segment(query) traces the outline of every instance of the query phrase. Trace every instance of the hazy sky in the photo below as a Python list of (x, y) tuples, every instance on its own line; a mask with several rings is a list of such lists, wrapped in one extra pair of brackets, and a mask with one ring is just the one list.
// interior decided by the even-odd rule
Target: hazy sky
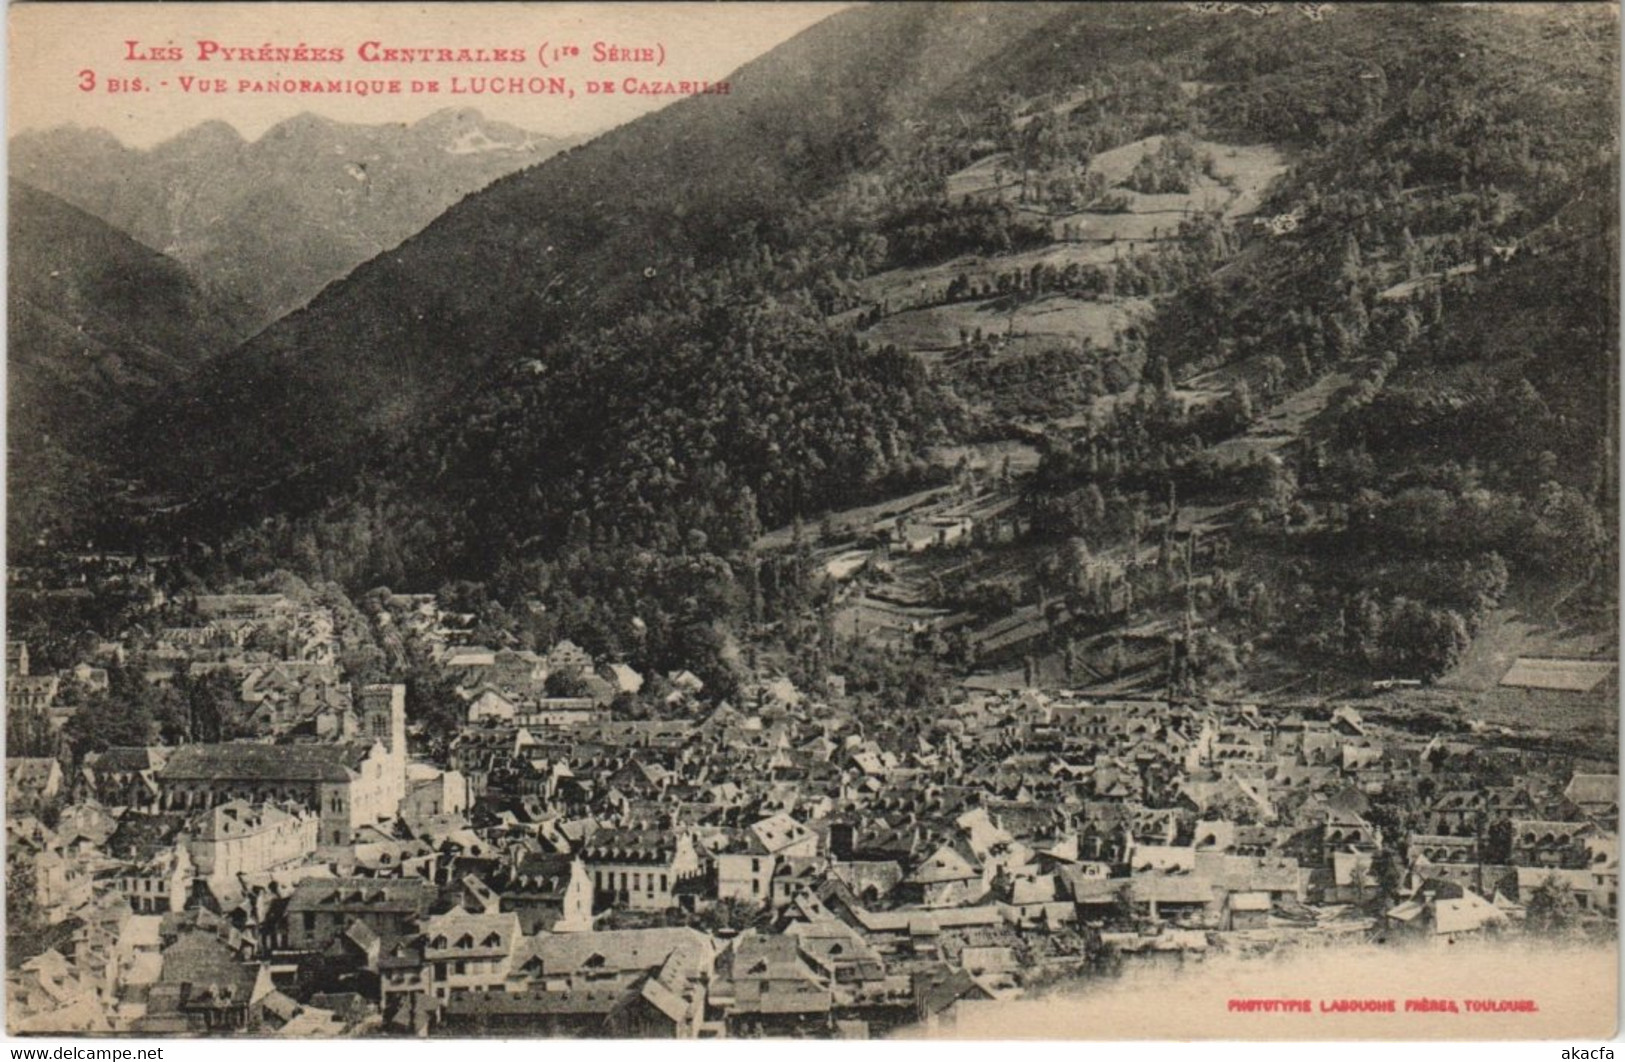
[[(11, 132), (68, 124), (105, 127), (128, 145), (147, 147), (206, 120), (225, 120), (253, 139), (281, 120), (306, 111), (356, 123), (409, 122), (446, 107), (472, 107), (493, 118), (554, 136), (598, 132), (674, 101), (671, 96), (586, 95), (585, 81), (625, 79), (716, 80), (846, 5), (842, 3), (535, 4), (108, 3), (9, 7), (8, 112)], [(439, 79), (440, 94), (354, 95), (271, 95), (239, 93), (238, 81), (288, 79)], [(368, 40), (398, 48), (524, 49), (523, 63), (391, 63), (362, 61), (357, 51)], [(343, 48), (344, 61), (291, 63), (199, 60), (199, 40), (252, 49), (264, 45)], [(576, 96), (448, 94), (453, 76), (469, 88), (479, 76), (534, 77), (566, 76)], [(593, 43), (665, 48), (664, 66), (591, 63)], [(536, 57), (543, 44), (579, 46), (582, 56), (545, 70)], [(183, 60), (131, 61), (129, 40), (142, 52), (179, 46)], [(225, 95), (184, 90), (183, 77), (227, 80)], [(149, 84), (144, 93), (110, 92), (110, 80), (140, 77)]]

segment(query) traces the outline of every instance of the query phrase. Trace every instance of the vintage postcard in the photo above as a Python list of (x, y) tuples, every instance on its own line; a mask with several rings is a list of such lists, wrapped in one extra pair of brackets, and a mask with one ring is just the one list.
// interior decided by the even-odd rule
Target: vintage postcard
[(1202, 3), (1111, 4), (15, 3), (9, 10), (6, 538), (6, 1028), (10, 1036), (1308, 1040), (1601, 1038), (1615, 1033), (1618, 989), (1619, 31), (1617, 5)]

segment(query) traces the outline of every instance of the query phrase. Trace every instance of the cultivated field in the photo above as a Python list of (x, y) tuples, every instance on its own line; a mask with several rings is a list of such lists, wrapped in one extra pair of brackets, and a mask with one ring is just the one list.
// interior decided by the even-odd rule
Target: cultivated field
[(1115, 334), (1131, 322), (1149, 306), (1144, 300), (1128, 299), (1106, 302), (1083, 301), (1058, 294), (1020, 305), (1011, 312), (1000, 307), (1001, 300), (980, 300), (910, 310), (884, 318), (863, 334), (874, 345), (894, 344), (901, 350), (917, 352), (945, 352), (961, 346), (961, 332), (1029, 339), (1058, 343), (1078, 344), (1088, 337), (1096, 346), (1109, 347)]

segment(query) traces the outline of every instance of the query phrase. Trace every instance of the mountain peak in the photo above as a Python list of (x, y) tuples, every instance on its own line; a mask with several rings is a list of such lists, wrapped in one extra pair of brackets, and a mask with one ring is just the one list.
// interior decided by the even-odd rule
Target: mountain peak
[(21, 131), (11, 138), (12, 145), (20, 145), (59, 148), (70, 146), (82, 150), (114, 153), (128, 150), (114, 134), (103, 128), (94, 126), (88, 127), (70, 123), (49, 128)]
[(434, 112), (412, 123), (412, 129), (419, 131), (436, 131), (446, 129), (460, 129), (479, 126), (485, 124), (486, 120), (483, 114), (476, 107), (448, 107)]
[(190, 128), (151, 149), (156, 152), (203, 148), (232, 148), (242, 146), (247, 141), (236, 127), (222, 120), (210, 120)]
[(306, 111), (290, 117), (275, 124), (261, 136), (259, 143), (272, 143), (282, 140), (324, 136), (346, 124)]

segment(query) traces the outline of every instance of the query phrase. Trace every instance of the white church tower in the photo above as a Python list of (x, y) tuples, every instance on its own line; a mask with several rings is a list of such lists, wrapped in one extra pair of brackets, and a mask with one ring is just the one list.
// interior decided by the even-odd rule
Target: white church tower
[(404, 684), (373, 684), (361, 688), (361, 739), (382, 744), (386, 751), (385, 770), (386, 774), (383, 797), (384, 806), (396, 810), (405, 797), (406, 789), (407, 748), (405, 700), (406, 688)]

